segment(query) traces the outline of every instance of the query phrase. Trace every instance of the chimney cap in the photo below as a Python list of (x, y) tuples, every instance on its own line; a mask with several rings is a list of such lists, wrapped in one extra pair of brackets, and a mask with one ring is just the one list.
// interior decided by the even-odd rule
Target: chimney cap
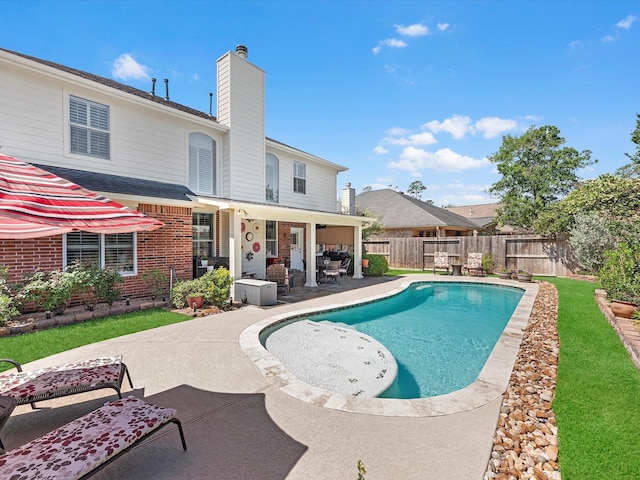
[(238, 56), (246, 59), (248, 56), (248, 48), (244, 45), (237, 45), (235, 51)]

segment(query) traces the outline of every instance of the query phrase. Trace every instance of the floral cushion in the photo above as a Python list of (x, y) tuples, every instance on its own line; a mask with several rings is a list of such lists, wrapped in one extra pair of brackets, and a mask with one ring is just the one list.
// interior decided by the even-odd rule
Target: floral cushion
[(16, 398), (19, 404), (24, 404), (39, 400), (65, 395), (70, 393), (96, 389), (115, 385), (119, 386), (121, 382), (121, 370), (122, 356), (111, 356), (29, 371), (0, 374), (0, 394)]
[(93, 470), (146, 435), (163, 425), (178, 414), (176, 410), (153, 405), (132, 396), (106, 404), (102, 407), (51, 432), (25, 445), (0, 456), (0, 478), (21, 480), (32, 479), (50, 480), (55, 479), (67, 480), (76, 479)]

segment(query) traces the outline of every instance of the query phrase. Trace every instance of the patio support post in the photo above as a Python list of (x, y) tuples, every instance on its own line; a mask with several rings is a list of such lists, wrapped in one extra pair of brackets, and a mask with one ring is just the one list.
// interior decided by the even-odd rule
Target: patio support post
[[(230, 210), (228, 215), (229, 219), (229, 266), (231, 278), (234, 280), (241, 278), (242, 274), (242, 257), (241, 246), (242, 242), (241, 221), (241, 217), (237, 215), (235, 210)], [(234, 285), (232, 285), (231, 294), (233, 299), (235, 298)]]
[(317, 287), (316, 274), (316, 223), (305, 223), (306, 238), (305, 240), (306, 272), (306, 279), (304, 287)]
[(354, 238), (353, 243), (354, 249), (353, 278), (359, 279), (363, 278), (362, 271), (362, 227), (361, 225), (356, 225), (353, 230), (354, 232)]

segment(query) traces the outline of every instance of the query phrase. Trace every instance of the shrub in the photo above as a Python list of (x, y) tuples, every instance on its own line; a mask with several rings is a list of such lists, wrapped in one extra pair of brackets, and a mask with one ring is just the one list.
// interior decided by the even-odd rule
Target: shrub
[(366, 254), (361, 257), (369, 260), (369, 265), (367, 269), (364, 269), (364, 273), (368, 276), (381, 276), (389, 270), (388, 263), (386, 257), (381, 255), (373, 254)]
[(93, 265), (80, 265), (79, 263), (75, 263), (67, 268), (67, 272), (72, 272), (76, 278), (76, 287), (80, 300), (87, 310), (93, 310), (98, 301), (96, 293), (96, 288), (100, 274), (100, 269)]
[(595, 213), (580, 213), (575, 215), (574, 224), (570, 231), (570, 243), (573, 248), (574, 255), (579, 266), (588, 272), (597, 274), (604, 263), (605, 255), (605, 251), (614, 248), (615, 244), (615, 239), (609, 230), (607, 222), (602, 216)]
[(492, 273), (494, 268), (494, 265), (492, 255), (487, 253), (484, 253), (482, 257), (482, 267), (484, 271), (488, 274)]
[(119, 284), (123, 283), (123, 278), (119, 272), (111, 269), (100, 269), (98, 273), (95, 286), (95, 291), (98, 301), (105, 302), (110, 306), (112, 306), (114, 302), (120, 298), (121, 294), (121, 290), (115, 287)]
[(232, 280), (229, 270), (223, 267), (217, 269), (206, 273), (198, 280), (202, 281), (205, 302), (213, 304), (219, 307), (224, 305), (229, 302), (230, 291)]
[(150, 291), (152, 299), (154, 299), (159, 295), (163, 293), (163, 285), (166, 280), (166, 274), (158, 268), (152, 268), (154, 269), (147, 270), (142, 273), (142, 278), (149, 286)]
[(618, 244), (617, 248), (605, 251), (605, 258), (604, 263), (599, 272), (599, 279), (603, 287), (606, 291), (608, 300), (620, 300), (640, 304), (640, 242), (635, 241), (625, 241)]
[(177, 308), (184, 308), (187, 304), (187, 297), (197, 293), (202, 293), (204, 297), (205, 286), (201, 278), (177, 282), (173, 287), (171, 294), (171, 301), (173, 306)]
[(20, 313), (16, 300), (12, 295), (9, 287), (6, 282), (8, 267), (2, 265), (0, 268), (0, 326), (2, 326), (9, 320)]
[(55, 314), (63, 314), (69, 304), (70, 300), (78, 285), (78, 278), (75, 271), (66, 271), (56, 270), (47, 274), (43, 272), (39, 271), (27, 277), (27, 281), (20, 291), (20, 297), (27, 302), (32, 302), (46, 311), (52, 312)]

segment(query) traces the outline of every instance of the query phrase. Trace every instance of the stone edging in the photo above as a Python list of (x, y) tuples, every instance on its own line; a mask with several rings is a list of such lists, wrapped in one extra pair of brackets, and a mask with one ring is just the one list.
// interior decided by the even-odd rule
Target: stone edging
[(47, 329), (52, 327), (72, 324), (113, 315), (154, 308), (164, 308), (168, 306), (168, 301), (156, 301), (144, 298), (142, 299), (131, 299), (128, 304), (124, 301), (116, 301), (110, 309), (107, 305), (100, 306), (92, 311), (77, 307), (71, 308), (67, 313), (46, 318), (44, 312), (39, 312), (23, 315), (19, 318), (14, 320), (11, 324), (4, 327), (0, 327), (0, 337), (20, 334)]
[(606, 292), (601, 289), (596, 289), (595, 295), (598, 306), (612, 327), (618, 335), (622, 343), (630, 355), (637, 368), (640, 369), (640, 333), (631, 320), (626, 318), (616, 317), (612, 312), (610, 308), (610, 303), (606, 299)]

